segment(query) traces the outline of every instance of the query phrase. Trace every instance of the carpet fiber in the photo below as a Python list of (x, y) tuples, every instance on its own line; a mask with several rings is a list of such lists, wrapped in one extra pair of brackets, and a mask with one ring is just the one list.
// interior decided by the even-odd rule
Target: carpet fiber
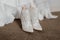
[(57, 19), (49, 19), (51, 20), (47, 19), (46, 19), (42, 21), (40, 21), (41, 26), (43, 27), (43, 31), (36, 31), (36, 30), (32, 33), (27, 33), (23, 31), (21, 25), (22, 27), (21, 22), (20, 20), (15, 20), (13, 23), (6, 25), (5, 26), (0, 28), (0, 40), (60, 40), (60, 16), (60, 12), (56, 12), (52, 14), (57, 15), (59, 16)]

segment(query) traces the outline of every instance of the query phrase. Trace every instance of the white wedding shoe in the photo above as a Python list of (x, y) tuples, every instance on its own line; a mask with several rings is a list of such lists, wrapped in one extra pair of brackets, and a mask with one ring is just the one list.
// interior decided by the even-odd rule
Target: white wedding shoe
[(31, 14), (30, 12), (32, 22), (33, 28), (33, 29), (37, 30), (42, 31), (42, 28), (39, 22), (39, 17), (37, 13), (38, 13), (38, 12), (37, 8), (34, 8), (34, 6), (31, 10)]
[(22, 12), (21, 16), (22, 28), (25, 32), (29, 32), (32, 33), (33, 32), (33, 28), (31, 23), (30, 14), (28, 9), (24, 9)]

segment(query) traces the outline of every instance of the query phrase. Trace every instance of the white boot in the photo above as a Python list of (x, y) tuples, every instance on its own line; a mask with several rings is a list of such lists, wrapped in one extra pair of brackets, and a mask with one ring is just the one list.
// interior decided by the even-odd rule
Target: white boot
[(31, 22), (29, 11), (28, 9), (24, 9), (22, 12), (21, 16), (22, 28), (24, 31), (29, 32), (33, 32), (33, 28)]
[(38, 17), (38, 12), (37, 8), (33, 8), (35, 7), (31, 8), (31, 17), (33, 28), (33, 29), (42, 31), (42, 28), (39, 22), (39, 17), (38, 19), (39, 15)]

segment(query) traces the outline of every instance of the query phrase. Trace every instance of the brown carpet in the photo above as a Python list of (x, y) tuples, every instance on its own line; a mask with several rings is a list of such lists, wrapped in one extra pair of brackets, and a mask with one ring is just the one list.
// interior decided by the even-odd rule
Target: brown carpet
[(60, 12), (55, 12), (54, 14), (59, 16), (57, 19), (49, 19), (51, 20), (46, 19), (42, 21), (40, 21), (43, 28), (43, 31), (42, 32), (38, 31), (34, 31), (34, 33), (30, 34), (32, 33), (27, 33), (22, 30), (21, 27), (21, 22), (19, 20), (15, 20), (13, 23), (6, 25), (4, 26), (6, 27), (1, 27), (0, 30), (0, 40), (60, 40), (60, 16)]

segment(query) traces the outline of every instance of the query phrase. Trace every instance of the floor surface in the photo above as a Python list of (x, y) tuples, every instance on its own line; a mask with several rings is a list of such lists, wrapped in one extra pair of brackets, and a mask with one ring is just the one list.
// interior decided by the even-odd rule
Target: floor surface
[(12, 23), (0, 28), (0, 40), (60, 40), (60, 16), (60, 12), (56, 12), (52, 14), (57, 15), (59, 16), (59, 17), (55, 19), (49, 19), (51, 20), (47, 19), (46, 19), (42, 21), (40, 21), (41, 26), (43, 27), (43, 31), (36, 31), (35, 29), (34, 33), (27, 33), (23, 31), (21, 27), (21, 23), (20, 20), (16, 20)]

